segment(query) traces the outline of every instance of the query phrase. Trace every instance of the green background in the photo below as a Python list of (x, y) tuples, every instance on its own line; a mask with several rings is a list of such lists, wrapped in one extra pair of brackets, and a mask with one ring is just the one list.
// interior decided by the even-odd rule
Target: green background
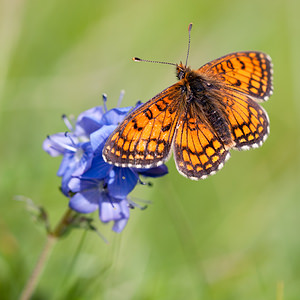
[(1, 0), (0, 5), (0, 127), (1, 136), (0, 159), (0, 299), (17, 299), (43, 247), (45, 236), (44, 228), (33, 222), (23, 203), (13, 200), (14, 195), (24, 195), (46, 208), (50, 216), (51, 224), (56, 225), (66, 209), (67, 201), (58, 190), (60, 180), (55, 176), (61, 158), (53, 158), (43, 152), (41, 145), (46, 135), (66, 130), (61, 117), (62, 113), (78, 115), (82, 111), (101, 104), (101, 93), (108, 93), (108, 108), (115, 107), (121, 88), (126, 91), (122, 106), (132, 105), (138, 100), (146, 101), (175, 81), (175, 69), (171, 66), (132, 62), (132, 56), (177, 63), (186, 57), (188, 23), (193, 22), (192, 38), (189, 63), (194, 69), (213, 59), (238, 50), (258, 50), (266, 52), (272, 57), (274, 66), (274, 95), (263, 105), (270, 117), (271, 133), (263, 147), (249, 151), (232, 151), (232, 157), (218, 174), (198, 182), (186, 179), (177, 172), (172, 158), (168, 163), (170, 175), (153, 181), (153, 187), (138, 186), (131, 196), (132, 200), (152, 201), (147, 210), (132, 210), (128, 225), (120, 235), (111, 231), (111, 224), (102, 225), (94, 213), (95, 224), (110, 243), (106, 244), (95, 233), (76, 230), (58, 242), (53, 250), (33, 299), (202, 299), (225, 300), (300, 299), (300, 186), (299, 182), (300, 76), (300, 43), (299, 0), (207, 1), (133, 1)]

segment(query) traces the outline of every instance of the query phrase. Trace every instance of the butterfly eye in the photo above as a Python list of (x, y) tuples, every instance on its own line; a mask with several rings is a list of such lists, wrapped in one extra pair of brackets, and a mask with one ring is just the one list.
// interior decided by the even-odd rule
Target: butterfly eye
[(205, 82), (206, 86), (210, 88), (214, 86), (210, 83), (208, 82), (207, 82)]
[(184, 78), (185, 74), (185, 72), (180, 70), (177, 74), (177, 78), (180, 80)]

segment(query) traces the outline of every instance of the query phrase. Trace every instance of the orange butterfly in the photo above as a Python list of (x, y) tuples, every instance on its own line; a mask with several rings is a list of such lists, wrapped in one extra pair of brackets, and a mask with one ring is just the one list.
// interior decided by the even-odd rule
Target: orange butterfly
[[(178, 82), (169, 87), (130, 113), (109, 137), (103, 149), (103, 156), (106, 162), (123, 167), (148, 168), (163, 164), (170, 157), (172, 149), (177, 169), (182, 175), (195, 180), (203, 179), (221, 169), (230, 156), (230, 149), (244, 150), (261, 146), (269, 134), (269, 119), (267, 113), (257, 102), (267, 101), (272, 92), (272, 64), (269, 56), (261, 52), (248, 51), (232, 53), (212, 61), (195, 70), (181, 63), (176, 66)], [(189, 42), (190, 38), (191, 23), (189, 29)], [(134, 60), (141, 61), (141, 59), (135, 58)]]

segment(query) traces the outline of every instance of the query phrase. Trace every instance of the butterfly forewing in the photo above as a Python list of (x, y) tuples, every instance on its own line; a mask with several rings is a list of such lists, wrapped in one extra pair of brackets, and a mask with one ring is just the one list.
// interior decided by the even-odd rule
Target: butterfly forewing
[(250, 51), (248, 52), (238, 52), (227, 55), (207, 63), (198, 70), (201, 73), (210, 73), (216, 75), (216, 78), (226, 83), (228, 87), (251, 96), (259, 100), (267, 100), (273, 91), (272, 82), (272, 64), (271, 59), (268, 55), (261, 52)]
[(132, 166), (142, 168), (157, 166), (161, 164), (168, 159), (179, 113), (178, 108), (178, 101), (180, 97), (177, 83), (157, 95), (146, 103), (140, 106), (127, 117), (111, 135), (108, 139), (104, 147), (103, 154), (105, 160), (119, 166)]

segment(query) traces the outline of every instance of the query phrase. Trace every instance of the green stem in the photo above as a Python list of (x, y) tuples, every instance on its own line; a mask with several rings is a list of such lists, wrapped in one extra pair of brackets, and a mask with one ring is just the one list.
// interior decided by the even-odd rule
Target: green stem
[(70, 209), (68, 209), (54, 230), (54, 231), (48, 233), (46, 242), (42, 251), (35, 267), (22, 292), (19, 300), (29, 300), (31, 297), (41, 276), (43, 270), (48, 260), (51, 249), (52, 250), (55, 243), (57, 239), (63, 235), (67, 228), (73, 220), (72, 213), (73, 211)]
[(51, 235), (54, 237), (58, 238), (62, 236), (68, 227), (72, 222), (74, 219), (73, 215), (71, 215), (75, 212), (70, 209), (68, 209), (61, 220), (57, 225), (53, 232), (49, 233), (49, 235)]
[(33, 293), (42, 273), (44, 266), (48, 259), (50, 250), (53, 249), (53, 246), (56, 240), (56, 238), (55, 237), (51, 235), (47, 235), (47, 239), (44, 247), (41, 253), (38, 261), (33, 271), (24, 288), (20, 297), (20, 300), (26, 300), (30, 299)]

